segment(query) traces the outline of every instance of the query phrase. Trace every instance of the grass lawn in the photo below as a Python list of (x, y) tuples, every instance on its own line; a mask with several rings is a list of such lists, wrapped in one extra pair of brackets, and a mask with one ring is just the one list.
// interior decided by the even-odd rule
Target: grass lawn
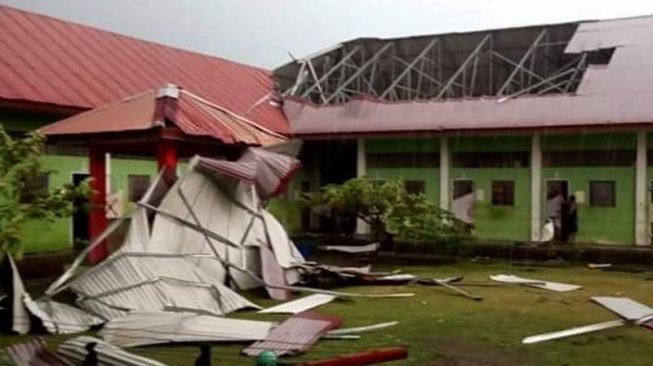
[[(568, 293), (556, 293), (517, 286), (467, 287), (467, 289), (484, 297), (482, 302), (474, 302), (437, 287), (406, 286), (390, 287), (348, 287), (341, 290), (367, 292), (414, 292), (416, 297), (400, 299), (361, 299), (350, 301), (340, 300), (318, 308), (320, 312), (343, 316), (345, 327), (397, 320), (400, 324), (390, 329), (363, 334), (361, 340), (323, 340), (307, 354), (289, 361), (323, 358), (327, 356), (363, 351), (369, 348), (402, 345), (409, 346), (409, 359), (394, 363), (404, 365), (607, 365), (626, 364), (630, 366), (653, 364), (653, 331), (638, 327), (613, 329), (588, 335), (531, 345), (521, 345), (521, 339), (526, 336), (563, 329), (574, 326), (616, 319), (612, 313), (588, 301), (590, 296), (627, 296), (646, 304), (653, 305), (653, 281), (649, 280), (650, 273), (639, 274), (595, 271), (579, 267), (565, 268), (531, 268), (512, 266), (506, 263), (478, 264), (460, 262), (452, 265), (434, 266), (402, 266), (404, 272), (427, 276), (464, 275), (467, 281), (488, 281), (488, 274), (506, 273), (583, 285), (584, 289)], [(191, 366), (198, 352), (198, 347), (173, 345), (134, 349), (133, 352), (163, 361), (170, 365)], [(241, 345), (216, 344), (213, 348), (215, 365), (254, 365), (253, 360), (240, 356)], [(234, 316), (248, 318), (280, 320), (284, 317), (240, 312)], [(23, 337), (0, 336), (0, 347), (23, 340)], [(253, 299), (264, 306), (274, 302), (252, 294)], [(62, 338), (48, 337), (49, 343), (54, 347)]]

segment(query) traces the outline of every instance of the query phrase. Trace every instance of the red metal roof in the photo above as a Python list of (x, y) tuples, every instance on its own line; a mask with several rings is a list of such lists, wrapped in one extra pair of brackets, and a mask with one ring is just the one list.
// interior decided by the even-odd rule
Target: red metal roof
[(269, 71), (219, 58), (165, 46), (0, 5), (0, 100), (92, 109), (168, 83), (182, 86), (208, 100), (277, 132), (288, 133), (288, 126), (281, 109), (265, 100), (273, 90), (273, 81)]
[(284, 141), (285, 137), (272, 131), (225, 108), (212, 103), (194, 94), (173, 85), (168, 85), (161, 88), (145, 92), (99, 108), (84, 112), (41, 128), (41, 132), (50, 137), (75, 136), (87, 134), (112, 133), (120, 134), (153, 129), (172, 125), (178, 128), (184, 135), (199, 137), (210, 137), (228, 144), (267, 145)]

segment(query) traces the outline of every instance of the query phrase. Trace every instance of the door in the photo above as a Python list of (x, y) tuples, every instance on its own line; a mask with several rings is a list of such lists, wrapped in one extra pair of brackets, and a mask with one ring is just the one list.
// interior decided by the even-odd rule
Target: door
[[(89, 215), (88, 211), (89, 205), (89, 200), (86, 198), (78, 198), (72, 203), (75, 210), (72, 216), (72, 237), (73, 247), (78, 250), (86, 247), (89, 242)], [(89, 177), (89, 173), (72, 173), (72, 181), (73, 185), (78, 186)]]
[(474, 210), (475, 198), (474, 181), (467, 179), (457, 179), (453, 181), (453, 189), (452, 212), (455, 218), (466, 226), (474, 226)]
[(546, 192), (545, 219), (550, 220), (553, 222), (555, 229), (555, 237), (560, 240), (559, 236), (561, 232), (561, 212), (563, 201), (568, 197), (569, 189), (569, 184), (567, 180), (552, 179), (554, 180), (546, 180)]

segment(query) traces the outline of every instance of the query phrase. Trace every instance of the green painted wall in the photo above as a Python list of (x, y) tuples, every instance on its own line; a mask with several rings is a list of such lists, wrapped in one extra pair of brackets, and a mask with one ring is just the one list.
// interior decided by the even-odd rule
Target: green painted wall
[[(451, 188), (455, 179), (473, 179), (477, 199), (474, 210), (475, 224), (474, 234), (479, 238), (490, 239), (525, 241), (529, 239), (530, 227), (530, 167), (516, 168), (512, 167), (500, 168), (495, 167), (481, 168), (458, 167), (452, 166), (450, 172)], [(500, 135), (498, 136), (477, 136), (450, 138), (449, 145), (451, 153), (464, 152), (530, 151), (531, 136), (520, 136)], [(514, 206), (493, 206), (491, 201), (492, 197), (492, 182), (502, 180), (514, 181)]]
[[(583, 242), (617, 244), (626, 244), (630, 245), (634, 243), (635, 199), (635, 167), (634, 166), (620, 167), (603, 166), (595, 167), (544, 167), (542, 171), (543, 189), (545, 189), (547, 179), (555, 179), (568, 180), (570, 194), (581, 192), (585, 197), (585, 203), (578, 203), (578, 227), (576, 242)], [(601, 134), (549, 135), (542, 138), (542, 151), (596, 150), (636, 150), (636, 133), (607, 133)], [(615, 207), (591, 207), (589, 203), (589, 190), (590, 182), (596, 180), (608, 180), (615, 181), (616, 198)], [(545, 202), (544, 193), (541, 201)], [(544, 202), (542, 206), (546, 210)]]
[[(439, 169), (435, 167), (430, 168), (405, 166), (400, 168), (372, 167), (367, 167), (367, 176), (375, 179), (392, 180), (421, 180), (425, 182), (426, 196), (433, 202), (439, 202)], [(365, 154), (378, 153), (439, 153), (440, 149), (440, 140), (437, 138), (424, 138), (420, 139), (365, 139)]]
[[(635, 205), (634, 200), (634, 167), (544, 167), (542, 174), (543, 180), (552, 179), (568, 180), (570, 194), (576, 194), (580, 191), (585, 197), (585, 202), (578, 204), (578, 230), (576, 242), (584, 243), (625, 244), (630, 245), (634, 243), (634, 228), (635, 216), (634, 209)], [(614, 207), (590, 207), (589, 202), (589, 188), (591, 180), (615, 180), (616, 198)], [(547, 205), (543, 203), (543, 215)]]
[[(36, 221), (27, 223), (24, 229), (25, 250), (29, 252), (59, 250), (71, 248), (71, 218), (58, 219), (53, 222)], [(155, 160), (122, 159), (112, 158), (111, 163), (111, 174), (109, 178), (111, 192), (121, 192), (124, 204), (124, 213), (128, 211), (134, 205), (127, 201), (128, 197), (128, 174), (145, 174), (150, 175), (152, 180), (156, 177), (156, 164)], [(44, 164), (55, 172), (50, 175), (49, 186), (53, 189), (63, 184), (71, 182), (73, 172), (84, 173), (88, 172), (88, 158), (80, 156), (70, 156), (48, 155), (43, 158)], [(185, 169), (181, 165), (179, 169)]]

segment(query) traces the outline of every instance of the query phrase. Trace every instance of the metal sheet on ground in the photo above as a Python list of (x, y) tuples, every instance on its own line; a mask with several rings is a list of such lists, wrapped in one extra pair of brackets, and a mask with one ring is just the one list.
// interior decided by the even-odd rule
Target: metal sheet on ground
[(595, 302), (625, 319), (632, 321), (636, 321), (648, 317), (653, 316), (653, 309), (632, 299), (624, 297), (592, 297), (591, 299)]
[(106, 324), (99, 334), (108, 342), (118, 347), (132, 347), (165, 343), (192, 342), (245, 341), (264, 340), (275, 323), (270, 322), (228, 318), (205, 315), (200, 315), (187, 313), (155, 312), (148, 313), (142, 312), (134, 312), (125, 317), (115, 319)]
[(341, 318), (334, 316), (329, 316), (311, 312), (306, 312), (292, 316), (273, 329), (265, 340), (255, 343), (243, 350), (243, 353), (249, 356), (256, 356), (267, 349), (275, 352), (278, 356), (299, 354), (307, 351), (323, 336), (330, 330), (336, 328), (341, 322)]
[(517, 276), (513, 275), (508, 275), (501, 274), (497, 275), (491, 275), (490, 278), (494, 281), (512, 284), (526, 285), (526, 286), (539, 288), (557, 292), (565, 292), (577, 290), (583, 287), (582, 286), (570, 284), (547, 281), (534, 279), (530, 279)]
[(324, 294), (314, 294), (299, 299), (284, 303), (259, 311), (259, 313), (284, 313), (297, 314), (310, 309), (323, 305), (332, 301), (336, 298), (336, 296)]

